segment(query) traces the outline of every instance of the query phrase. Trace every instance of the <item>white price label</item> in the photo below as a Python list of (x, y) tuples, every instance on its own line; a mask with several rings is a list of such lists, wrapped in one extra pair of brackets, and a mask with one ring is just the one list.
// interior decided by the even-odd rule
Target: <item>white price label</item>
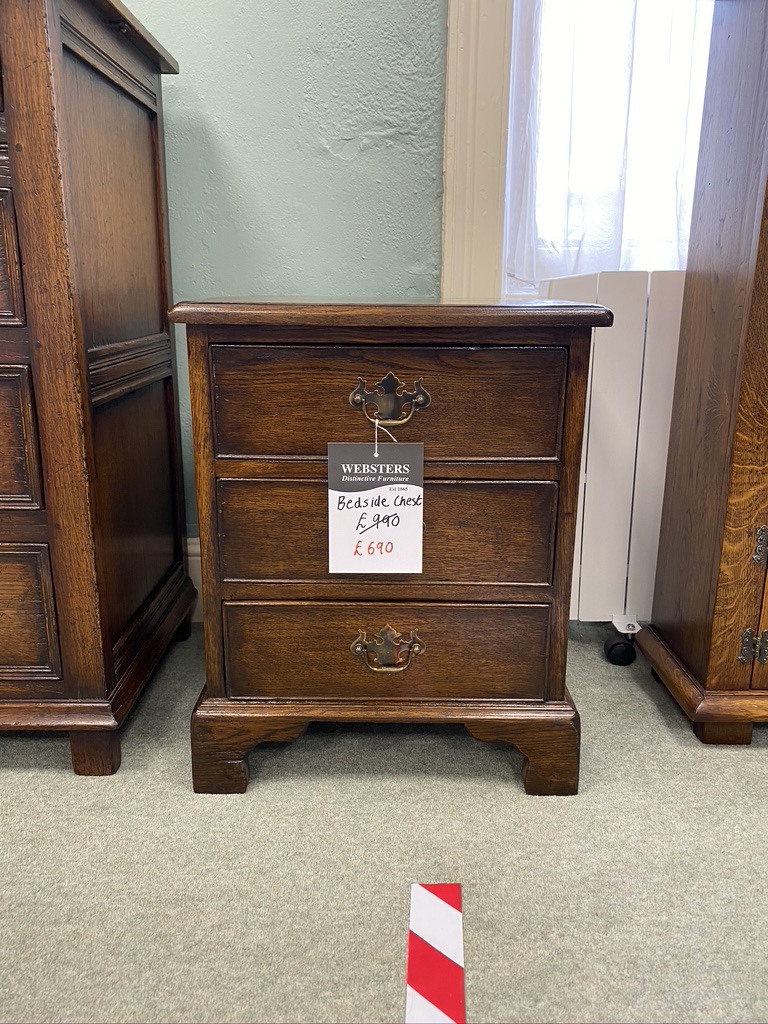
[(328, 443), (329, 573), (421, 573), (423, 537), (423, 474), (424, 444), (389, 443), (385, 444)]

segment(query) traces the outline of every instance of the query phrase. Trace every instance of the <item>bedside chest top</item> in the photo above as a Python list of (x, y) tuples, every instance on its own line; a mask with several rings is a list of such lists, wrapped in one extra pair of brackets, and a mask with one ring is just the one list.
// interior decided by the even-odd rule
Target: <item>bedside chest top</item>
[(178, 303), (170, 310), (169, 317), (172, 322), (202, 325), (343, 327), (489, 327), (607, 327), (613, 324), (613, 314), (609, 309), (596, 305), (536, 299), (511, 303), (446, 303), (421, 299), (411, 302), (353, 302), (345, 303), (279, 299), (267, 300), (212, 299), (198, 302), (186, 301)]

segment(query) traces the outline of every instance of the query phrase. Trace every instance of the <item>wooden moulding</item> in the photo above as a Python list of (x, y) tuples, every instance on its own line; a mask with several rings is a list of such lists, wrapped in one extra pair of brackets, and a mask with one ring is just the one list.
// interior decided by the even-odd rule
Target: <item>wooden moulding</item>
[(103, 60), (119, 66), (120, 58), (136, 60), (134, 48), (141, 53), (152, 67), (165, 74), (179, 74), (179, 64), (144, 27), (120, 0), (91, 0), (91, 4), (101, 15), (69, 0), (61, 0), (62, 19), (74, 23), (73, 27), (81, 28), (90, 48), (101, 55)]
[(168, 333), (161, 333), (150, 337), (121, 342), (91, 350), (88, 355), (91, 398), (93, 406), (105, 403), (132, 391), (141, 389), (172, 374), (172, 356), (170, 339)]
[(635, 637), (635, 642), (646, 659), (691, 721), (695, 723), (707, 723), (768, 722), (768, 691), (750, 690), (705, 690), (676, 656), (653, 626), (643, 628)]
[(409, 304), (400, 302), (396, 305), (363, 302), (351, 304), (292, 301), (255, 302), (246, 300), (227, 299), (202, 302), (180, 302), (170, 310), (169, 318), (173, 322), (189, 324), (268, 326), (403, 327), (410, 328), (425, 326), (430, 328), (452, 326), (490, 327), (495, 326), (514, 327), (518, 325), (533, 331), (539, 326), (611, 326), (614, 317), (610, 310), (590, 305), (539, 300), (512, 305), (498, 304), (429, 303), (420, 301)]
[(38, 440), (29, 369), (28, 365), (0, 364), (0, 407), (3, 411), (4, 448), (0, 455), (0, 508), (9, 509), (40, 510), (43, 506), (42, 481)]
[(66, 701), (61, 700), (51, 701), (18, 700), (0, 702), (0, 731), (39, 731), (46, 732), (75, 730), (80, 731), (93, 731), (116, 730), (120, 726), (108, 702)]
[(113, 774), (120, 768), (121, 752), (119, 725), (109, 704), (105, 702), (64, 701), (50, 702), (21, 701), (0, 703), (0, 731), (68, 731), (72, 766), (76, 775), (105, 776)]
[(314, 701), (250, 701), (240, 704), (220, 698), (209, 698), (204, 689), (193, 713), (191, 727), (194, 790), (201, 793), (245, 793), (249, 779), (248, 752), (260, 742), (284, 742), (299, 738), (312, 721), (462, 724), (476, 740), (506, 743), (516, 747), (523, 756), (523, 782), (526, 793), (534, 795), (574, 795), (578, 790), (580, 739), (580, 719), (568, 691), (564, 701), (539, 702), (469, 701)]

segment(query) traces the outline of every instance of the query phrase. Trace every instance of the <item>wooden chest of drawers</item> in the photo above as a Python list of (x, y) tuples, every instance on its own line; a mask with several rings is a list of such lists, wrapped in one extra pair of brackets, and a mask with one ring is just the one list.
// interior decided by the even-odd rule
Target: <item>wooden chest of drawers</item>
[(186, 570), (183, 548), (185, 529), (176, 391), (175, 344), (166, 318), (171, 288), (165, 192), (161, 75), (178, 71), (172, 57), (146, 32), (119, 0), (1, 0), (0, 13), (0, 731), (68, 731), (74, 772), (89, 775), (112, 774), (121, 763), (120, 727), (173, 637), (187, 637), (196, 594)]
[[(527, 793), (575, 793), (578, 785), (579, 719), (565, 685), (567, 626), (581, 445), (591, 328), (612, 323), (611, 312), (600, 307), (536, 302), (517, 306), (337, 305), (220, 302), (179, 304), (170, 318), (187, 323), (202, 556), (207, 681), (192, 720), (193, 774), (197, 792), (242, 792), (247, 784), (247, 753), (260, 741), (295, 739), (311, 721), (461, 722), (476, 739), (509, 741), (525, 756), (524, 780)], [(396, 427), (397, 440), (425, 444), (423, 571), (411, 574), (341, 574), (328, 571), (327, 442), (372, 443), (374, 427), (352, 396), (361, 379), (370, 391), (390, 372), (410, 391), (419, 380), (430, 395), (429, 405)], [(354, 642), (362, 632), (383, 643), (399, 632), (394, 657), (355, 657)], [(413, 634), (420, 648), (408, 654), (404, 638)]]

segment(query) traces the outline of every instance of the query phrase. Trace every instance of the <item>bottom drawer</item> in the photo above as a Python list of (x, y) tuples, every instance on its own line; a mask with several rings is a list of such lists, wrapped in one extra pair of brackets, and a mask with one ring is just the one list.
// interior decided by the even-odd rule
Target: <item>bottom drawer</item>
[(233, 602), (222, 605), (227, 683), (230, 697), (277, 698), (398, 698), (473, 699), (504, 698), (543, 699), (547, 674), (550, 609), (549, 605), (463, 605)]

